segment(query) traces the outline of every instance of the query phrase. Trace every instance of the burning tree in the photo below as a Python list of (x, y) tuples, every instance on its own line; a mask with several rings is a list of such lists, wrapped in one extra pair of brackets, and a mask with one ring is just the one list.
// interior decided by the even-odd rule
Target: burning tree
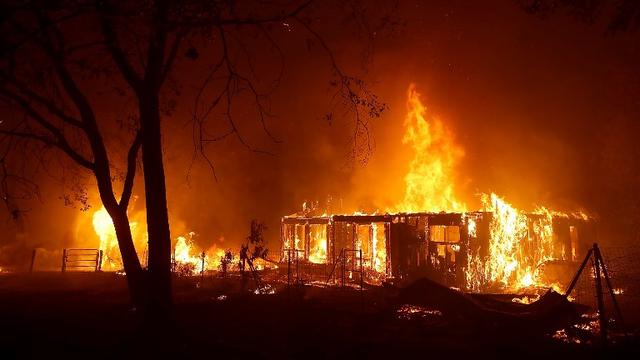
[(219, 266), (219, 270), (222, 277), (226, 277), (230, 266), (231, 266), (234, 257), (232, 252), (229, 250), (224, 251), (224, 255), (220, 257)]
[[(334, 77), (331, 81), (340, 104), (354, 115), (353, 150), (355, 156), (369, 153), (371, 146), (368, 130), (368, 120), (379, 116), (385, 107), (367, 88), (362, 80), (348, 74), (340, 68), (330, 48), (316, 29), (314, 16), (334, 16), (327, 8), (337, 9), (364, 31), (374, 32), (389, 24), (390, 17), (384, 17), (376, 27), (369, 27), (371, 16), (365, 2), (347, 1), (317, 4), (313, 1), (296, 1), (280, 4), (246, 1), (134, 1), (128, 2), (80, 0), (56, 1), (25, 0), (2, 2), (0, 88), (4, 116), (0, 127), (4, 181), (16, 181), (15, 170), (23, 164), (49, 162), (51, 148), (64, 155), (59, 162), (64, 165), (69, 179), (88, 173), (94, 179), (101, 201), (113, 222), (133, 302), (145, 306), (153, 314), (167, 314), (171, 301), (171, 247), (162, 143), (162, 118), (168, 118), (174, 108), (180, 81), (173, 76), (180, 61), (195, 61), (202, 58), (212, 59), (210, 69), (196, 94), (193, 121), (196, 153), (207, 159), (206, 145), (232, 136), (255, 152), (242, 136), (233, 117), (233, 104), (239, 93), (249, 93), (257, 110), (259, 125), (271, 137), (264, 120), (269, 116), (265, 93), (257, 86), (258, 75), (252, 65), (252, 59), (263, 55), (259, 48), (252, 50), (245, 39), (258, 37), (260, 44), (268, 44), (283, 57), (274, 28), (295, 26), (318, 45), (328, 58)], [(133, 192), (139, 152), (141, 156), (148, 232), (148, 274), (144, 275), (133, 244), (127, 211)], [(222, 135), (211, 136), (205, 127), (212, 109), (222, 107), (229, 130)], [(128, 101), (135, 103), (127, 117), (116, 126), (109, 113)], [(124, 158), (120, 164), (114, 155), (123, 139), (128, 139)], [(113, 175), (119, 167), (123, 169), (120, 178)], [(246, 55), (241, 60), (231, 51)], [(86, 196), (78, 196), (79, 200), (86, 203)], [(17, 204), (12, 213), (20, 214)]]
[(248, 267), (252, 274), (257, 287), (257, 291), (259, 292), (264, 290), (259, 276), (256, 271), (255, 261), (259, 259), (267, 260), (268, 252), (263, 236), (264, 232), (267, 228), (266, 225), (253, 218), (250, 225), (250, 232), (246, 239), (246, 243), (241, 245), (239, 253), (239, 262), (238, 266), (242, 276), (242, 288), (245, 289), (246, 285), (246, 268)]
[(247, 237), (247, 243), (242, 245), (240, 249), (240, 262), (239, 267), (241, 271), (245, 271), (247, 264), (252, 271), (254, 268), (254, 261), (258, 259), (266, 259), (268, 255), (268, 250), (266, 247), (263, 234), (267, 227), (262, 223), (257, 220), (253, 219), (250, 226), (250, 233)]

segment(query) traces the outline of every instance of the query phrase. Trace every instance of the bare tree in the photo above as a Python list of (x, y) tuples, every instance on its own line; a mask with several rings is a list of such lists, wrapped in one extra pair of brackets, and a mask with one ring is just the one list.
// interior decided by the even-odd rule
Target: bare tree
[[(0, 96), (7, 119), (0, 126), (4, 147), (20, 156), (26, 152), (42, 160), (43, 150), (54, 149), (72, 163), (75, 168), (90, 173), (95, 179), (101, 200), (113, 220), (133, 301), (144, 306), (150, 314), (168, 314), (171, 303), (171, 245), (166, 193), (161, 122), (181, 79), (174, 76), (178, 61), (192, 61), (201, 57), (211, 65), (194, 99), (194, 151), (213, 167), (206, 153), (206, 145), (232, 136), (252, 151), (262, 152), (249, 144), (238, 128), (233, 112), (235, 100), (248, 93), (256, 110), (258, 124), (271, 139), (278, 141), (269, 131), (265, 119), (271, 116), (268, 105), (269, 92), (256, 85), (260, 75), (254, 64), (262, 52), (251, 49), (254, 44), (268, 44), (283, 58), (284, 54), (273, 28), (296, 26), (320, 47), (333, 73), (334, 100), (355, 119), (352, 137), (353, 157), (365, 161), (372, 148), (369, 120), (380, 116), (385, 107), (360, 79), (345, 72), (316, 26), (321, 18), (339, 13), (365, 33), (377, 31), (393, 23), (392, 17), (384, 16), (372, 27), (370, 19), (386, 6), (355, 0), (323, 2), (305, 1), (268, 2), (264, 1), (242, 1), (166, 0), (121, 2), (105, 0), (64, 0), (53, 2), (42, 0), (2, 1), (1, 37), (2, 61), (0, 73)], [(138, 154), (140, 150), (144, 182), (148, 236), (148, 274), (144, 275), (133, 244), (127, 211), (133, 190)], [(113, 170), (117, 165), (109, 154), (105, 131), (114, 127), (98, 104), (105, 102), (113, 109), (124, 103), (125, 99), (135, 99), (133, 115), (119, 125), (129, 137), (122, 179), (114, 182)], [(214, 136), (208, 132), (206, 124), (213, 117), (214, 109), (221, 109), (229, 130)], [(272, 82), (277, 86), (279, 75)]]
[[(82, 44), (80, 40), (72, 39), (64, 28), (65, 21), (81, 21), (90, 10), (81, 4), (50, 5), (46, 2), (30, 2), (2, 3), (2, 63), (0, 71), (0, 98), (5, 116), (0, 131), (5, 159), (4, 164), (24, 163), (35, 160), (44, 161), (44, 155), (48, 149), (56, 149), (75, 164), (94, 175), (101, 200), (113, 220), (133, 301), (138, 304), (142, 302), (142, 270), (134, 248), (127, 212), (128, 205), (131, 197), (136, 168), (136, 160), (141, 144), (141, 135), (134, 135), (130, 145), (126, 177), (120, 194), (116, 194), (112, 180), (111, 164), (96, 112), (90, 101), (87, 91), (81, 85), (87, 75), (85, 71), (100, 70), (96, 68), (87, 69), (82, 62), (85, 58), (76, 56), (87, 44)], [(11, 155), (21, 156), (22, 159), (6, 159)]]
[(594, 0), (590, 1), (578, 0), (518, 0), (525, 10), (530, 13), (546, 16), (551, 13), (559, 10), (563, 10), (583, 21), (590, 23), (596, 22), (600, 18), (604, 17), (607, 24), (607, 30), (612, 32), (621, 31), (637, 30), (640, 23), (640, 2), (633, 0)]

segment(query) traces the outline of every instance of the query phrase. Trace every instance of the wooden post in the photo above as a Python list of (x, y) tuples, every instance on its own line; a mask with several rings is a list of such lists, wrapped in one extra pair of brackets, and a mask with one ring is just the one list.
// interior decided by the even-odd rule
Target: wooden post
[(103, 250), (99, 250), (98, 253), (98, 258), (97, 267), (96, 271), (101, 271), (102, 262), (103, 256)]
[(63, 249), (62, 262), (62, 266), (61, 271), (64, 272), (66, 271), (66, 264), (67, 252), (67, 248)]
[(206, 255), (204, 250), (201, 255), (201, 279), (204, 275), (205, 267), (205, 259)]
[(385, 225), (385, 276), (387, 277), (391, 276), (391, 262), (390, 258), (391, 252), (390, 247), (391, 241), (390, 236), (391, 238), (391, 222), (386, 222)]
[(359, 252), (360, 256), (360, 286), (361, 292), (363, 289), (364, 275), (362, 254), (362, 250), (360, 248)]
[(37, 252), (37, 248), (34, 248), (32, 252), (31, 262), (30, 264), (30, 268), (29, 272), (32, 273), (33, 273), (36, 256)]
[(342, 272), (341, 279), (342, 287), (346, 286), (345, 285), (345, 279), (346, 261), (346, 252), (343, 248), (342, 266)]
[(336, 225), (334, 221), (333, 220), (330, 222), (331, 226), (331, 253), (333, 265), (333, 266), (335, 270), (336, 264), (335, 244), (336, 242)]
[(587, 254), (584, 259), (576, 274), (572, 280), (570, 284), (565, 293), (565, 297), (569, 296), (576, 284), (588, 261), (591, 257), (593, 252), (593, 248), (591, 248), (587, 253)]
[(308, 260), (310, 249), (310, 225), (308, 221), (307, 221), (304, 226), (305, 237), (304, 242), (304, 247), (303, 258), (304, 260)]
[(288, 286), (292, 285), (291, 284), (291, 250), (289, 249), (287, 249), (287, 259), (288, 261), (287, 272)]
[[(607, 340), (607, 321), (605, 312), (600, 271), (600, 267), (601, 265), (600, 260), (596, 257), (593, 261), (594, 268), (595, 274), (595, 286), (597, 298), (598, 311), (599, 313), (600, 331), (603, 343), (606, 344)], [(594, 243), (594, 249), (597, 249), (597, 245)]]
[[(302, 284), (304, 280), (304, 273), (301, 274), (301, 270), (300, 261), (299, 251), (296, 251), (296, 277), (298, 284)], [(306, 250), (302, 250), (302, 260), (304, 261), (305, 251)], [(304, 263), (303, 264), (302, 271), (304, 271)]]
[(595, 256), (599, 259), (607, 286), (609, 290), (610, 296), (613, 304), (616, 311), (616, 315), (617, 315), (620, 322), (621, 326), (625, 326), (622, 324), (624, 323), (621, 311), (614, 293), (613, 290), (607, 268), (604, 264), (604, 260), (597, 244), (594, 244), (594, 252)]

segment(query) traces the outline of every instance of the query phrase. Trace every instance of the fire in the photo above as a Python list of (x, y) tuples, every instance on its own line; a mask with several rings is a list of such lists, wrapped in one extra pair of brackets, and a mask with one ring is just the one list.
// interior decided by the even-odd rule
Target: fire
[(440, 120), (434, 117), (427, 117), (426, 110), (420, 99), (420, 94), (416, 91), (415, 84), (411, 84), (407, 92), (407, 106), (408, 112), (404, 121), (405, 132), (402, 142), (411, 146), (414, 152), (414, 156), (409, 165), (409, 171), (405, 177), (405, 192), (403, 201), (397, 205), (397, 211), (406, 212), (430, 211), (434, 212), (445, 211), (465, 211), (466, 206), (456, 198), (454, 186), (455, 182), (455, 169), (465, 152), (455, 143), (452, 135)]
[[(225, 251), (214, 246), (206, 250), (202, 249), (198, 250), (194, 240), (197, 234), (192, 231), (183, 236), (178, 236), (175, 240), (173, 260), (175, 269), (182, 274), (194, 275), (209, 270), (217, 270), (220, 265), (221, 259), (225, 255)], [(92, 218), (93, 230), (100, 240), (98, 248), (102, 253), (101, 270), (106, 271), (113, 271), (118, 272), (122, 271), (123, 267), (116, 234), (112, 220), (105, 208), (101, 208), (93, 213)], [(144, 267), (146, 254), (147, 236), (144, 227), (139, 226), (138, 221), (130, 220), (130, 226), (135, 247), (141, 262)], [(144, 212), (134, 214), (136, 219), (143, 217)], [(237, 264), (237, 259), (233, 258), (232, 262)], [(203, 265), (203, 250), (204, 252), (204, 268)]]
[(310, 240), (309, 261), (315, 263), (322, 263), (326, 262), (327, 258), (327, 230), (326, 226), (322, 225), (316, 225), (314, 224), (309, 226), (310, 236)]
[(387, 257), (386, 248), (386, 242), (384, 232), (384, 227), (380, 228), (380, 224), (373, 223), (371, 225), (373, 242), (372, 243), (372, 267), (375, 271), (383, 273), (386, 272), (386, 261)]
[[(453, 135), (441, 120), (428, 113), (414, 84), (407, 89), (407, 112), (403, 125), (406, 131), (401, 141), (414, 152), (404, 179), (404, 195), (400, 202), (388, 208), (386, 213), (436, 213), (445, 212), (461, 215), (461, 225), (447, 224), (426, 224), (429, 237), (437, 245), (437, 254), (429, 253), (429, 264), (446, 267), (445, 271), (463, 270), (465, 288), (472, 291), (480, 291), (488, 288), (498, 291), (517, 291), (525, 288), (544, 287), (561, 288), (557, 283), (545, 284), (540, 273), (542, 266), (550, 260), (576, 260), (575, 246), (565, 250), (565, 242), (558, 249), (554, 247), (554, 218), (561, 217), (567, 218), (571, 217), (585, 220), (589, 217), (582, 212), (569, 215), (538, 206), (533, 212), (526, 212), (515, 207), (495, 193), (482, 194), (480, 199), (484, 206), (482, 211), (467, 211), (467, 205), (456, 191), (456, 170), (464, 154), (463, 148), (456, 143)], [(300, 218), (300, 222), (287, 224), (283, 245), (292, 257), (319, 264), (327, 263), (328, 243), (327, 228), (333, 226), (333, 215), (310, 216), (317, 207), (304, 202), (302, 213), (292, 216)], [(389, 265), (386, 223), (351, 223), (350, 234), (354, 237), (353, 250), (361, 250), (363, 267), (380, 275), (389, 275)], [(350, 215), (357, 216), (377, 215), (357, 211)], [(309, 218), (315, 218), (320, 224), (310, 223)], [(443, 266), (438, 258), (446, 259)], [(456, 254), (462, 251), (466, 247), (466, 254)], [(571, 230), (576, 238), (575, 229)]]
[(100, 240), (99, 248), (102, 252), (102, 259), (101, 268), (106, 271), (116, 271), (122, 269), (121, 259), (114, 227), (112, 220), (106, 209), (103, 207), (93, 214), (92, 221), (94, 230)]
[[(467, 205), (456, 191), (458, 165), (464, 156), (464, 149), (457, 144), (452, 133), (441, 120), (429, 113), (413, 83), (407, 90), (407, 112), (403, 125), (406, 131), (401, 141), (414, 152), (404, 179), (404, 195), (396, 205), (388, 208), (387, 213), (447, 212), (461, 214), (462, 226), (447, 224), (426, 224), (443, 235), (438, 244), (449, 263), (461, 260), (455, 266), (463, 271), (466, 288), (473, 291), (489, 288), (501, 290), (516, 291), (525, 288), (544, 286), (558, 287), (558, 284), (544, 284), (539, 273), (542, 265), (549, 260), (560, 259), (575, 260), (575, 249), (554, 248), (553, 219), (559, 216), (569, 216), (544, 207), (539, 207), (528, 213), (517, 208), (495, 193), (480, 195), (484, 208), (480, 213), (467, 211)], [(330, 254), (335, 258), (340, 249), (329, 249), (328, 229), (333, 223), (333, 217), (325, 213), (312, 222), (310, 215), (318, 206), (304, 202), (301, 223), (290, 224), (283, 245), (289, 256), (317, 264), (327, 264)], [(352, 250), (361, 250), (363, 268), (378, 275), (389, 275), (388, 238), (390, 231), (385, 222), (356, 223), (349, 229), (355, 237)], [(214, 246), (208, 249), (196, 246), (196, 232), (189, 232), (175, 239), (173, 261), (180, 272), (192, 275), (218, 269), (225, 251)], [(120, 270), (121, 265), (113, 223), (103, 207), (93, 214), (93, 226), (100, 239), (100, 249), (104, 252), (103, 270)], [(466, 247), (466, 256), (457, 256), (464, 245), (462, 239), (475, 240), (488, 239), (483, 248)], [(146, 243), (146, 237), (133, 234), (136, 247)], [(588, 219), (587, 215), (580, 212), (570, 216)], [(131, 221), (132, 233), (137, 227), (137, 222)], [(353, 215), (368, 215), (356, 211)]]
[[(465, 274), (468, 289), (478, 290), (482, 285), (490, 285), (512, 290), (535, 286), (548, 285), (540, 283), (538, 269), (545, 261), (552, 260), (558, 249), (553, 249), (553, 235), (552, 220), (553, 216), (568, 216), (543, 207), (538, 208), (533, 212), (537, 216), (534, 220), (524, 212), (516, 208), (494, 193), (481, 195), (485, 210), (492, 213), (489, 229), (488, 255), (483, 260), (478, 253), (468, 253)], [(410, 84), (407, 93), (407, 114), (404, 122), (405, 132), (402, 142), (411, 146), (414, 156), (409, 165), (409, 170), (405, 178), (405, 194), (401, 203), (396, 206), (396, 212), (466, 212), (467, 205), (459, 199), (455, 190), (456, 178), (456, 168), (464, 154), (464, 149), (455, 143), (453, 135), (438, 118), (428, 115), (414, 84)], [(476, 218), (465, 216), (468, 238), (477, 238)], [(577, 215), (584, 219), (589, 217), (581, 212)], [(563, 253), (562, 258), (569, 256)]]
[[(114, 226), (111, 218), (104, 206), (93, 213), (92, 218), (93, 229), (100, 241), (98, 249), (102, 251), (102, 256), (101, 269), (104, 271), (119, 271), (123, 269), (120, 251)], [(135, 248), (141, 261), (143, 257), (147, 242), (147, 237), (145, 228), (138, 225), (138, 221), (130, 220), (129, 226), (131, 230)]]
[(174, 261), (176, 265), (181, 267), (182, 272), (186, 272), (189, 274), (200, 273), (205, 270), (207, 265), (206, 256), (201, 254), (197, 254), (194, 248), (193, 239), (195, 235), (194, 231), (193, 232), (188, 233), (188, 239), (184, 236), (177, 236), (174, 248)]
[[(469, 289), (477, 290), (482, 284), (488, 284), (510, 290), (516, 290), (529, 287), (549, 285), (540, 283), (538, 270), (543, 263), (554, 258), (552, 219), (552, 212), (545, 208), (538, 208), (536, 212), (537, 217), (533, 219), (525, 213), (517, 209), (494, 193), (481, 195), (486, 211), (493, 213), (489, 227), (489, 251), (483, 267), (480, 263), (478, 254), (469, 255), (465, 276)], [(476, 221), (470, 218), (467, 222), (469, 237), (476, 237)]]
[[(497, 282), (501, 283), (505, 286), (509, 286), (514, 280), (519, 284), (526, 276), (529, 283), (531, 279), (531, 268), (522, 268), (522, 265), (519, 261), (523, 247), (521, 242), (527, 237), (528, 226), (526, 217), (517, 210), (496, 195), (491, 193), (489, 208), (493, 213), (493, 218), (490, 225), (490, 241), (489, 248), (490, 258), (488, 259), (486, 272), (491, 282)], [(484, 202), (488, 201), (485, 195)]]

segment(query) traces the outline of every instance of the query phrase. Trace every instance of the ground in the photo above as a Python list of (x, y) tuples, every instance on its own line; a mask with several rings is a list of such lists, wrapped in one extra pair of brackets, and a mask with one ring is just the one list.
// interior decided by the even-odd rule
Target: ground
[(524, 334), (481, 327), (458, 321), (443, 320), (439, 315), (421, 315), (400, 313), (392, 291), (383, 287), (365, 290), (306, 287), (287, 289), (284, 284), (279, 284), (277, 293), (261, 295), (240, 292), (242, 280), (236, 277), (175, 278), (175, 297), (174, 326), (165, 339), (147, 342), (140, 325), (139, 312), (128, 304), (127, 291), (124, 277), (110, 273), (35, 273), (31, 274), (1, 274), (0, 282), (0, 358), (59, 358), (62, 354), (72, 358), (116, 357), (121, 358), (149, 358), (151, 353), (163, 358), (170, 355), (182, 358), (397, 358), (417, 354), (423, 358), (433, 354), (456, 358), (467, 356), (523, 358), (560, 357), (587, 358), (633, 352), (640, 354), (638, 343), (634, 340), (604, 348), (594, 345), (563, 344), (545, 334)]

